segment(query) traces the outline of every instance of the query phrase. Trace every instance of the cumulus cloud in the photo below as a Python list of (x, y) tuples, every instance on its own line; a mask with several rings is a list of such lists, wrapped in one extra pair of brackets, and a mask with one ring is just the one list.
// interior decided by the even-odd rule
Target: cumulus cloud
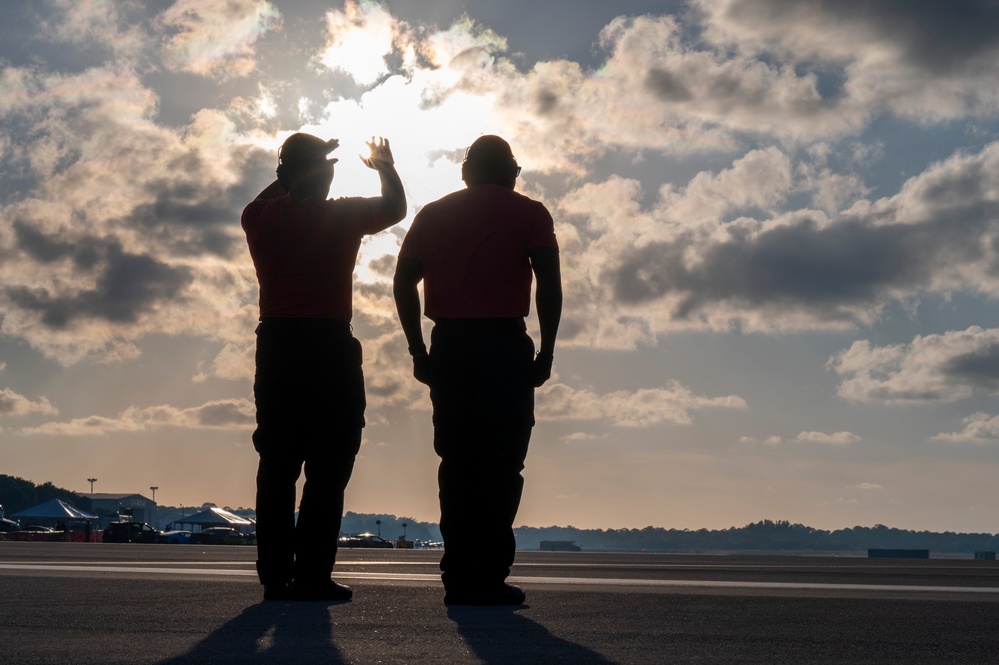
[(623, 103), (643, 102), (645, 118), (660, 125), (653, 127), (656, 135), (671, 134), (681, 145), (684, 139), (707, 144), (733, 142), (740, 132), (773, 134), (796, 140), (838, 135), (858, 129), (864, 121), (863, 114), (844, 109), (838, 99), (824, 99), (818, 88), (818, 76), (810, 71), (800, 74), (795, 67), (769, 63), (762, 58), (705, 46), (695, 46), (685, 39), (678, 21), (671, 17), (617, 18), (601, 32), (601, 45), (610, 52), (605, 75), (613, 78), (628, 93), (619, 100)]
[(849, 400), (868, 402), (915, 402), (928, 401), (951, 402), (977, 394), (996, 394), (999, 390), (999, 330), (974, 326), (962, 331), (953, 331), (938, 335), (916, 336), (911, 343), (878, 347), (865, 340), (858, 341), (829, 359), (827, 366), (843, 378), (838, 388), (839, 395)]
[(64, 422), (52, 422), (33, 427), (23, 428), (20, 433), (29, 435), (91, 436), (149, 431), (169, 427), (200, 430), (236, 430), (243, 431), (255, 428), (254, 403), (245, 399), (228, 399), (210, 402), (199, 406), (183, 409), (167, 405), (140, 408), (130, 407), (115, 417), (95, 416), (74, 419)]
[[(44, 288), (32, 288), (28, 286), (8, 287), (4, 290), (12, 303), (29, 312), (37, 312), (43, 325), (53, 328), (63, 329), (80, 317), (92, 317), (118, 323), (134, 323), (140, 314), (154, 307), (160, 299), (174, 299), (192, 281), (189, 271), (183, 268), (172, 267), (153, 257), (126, 253), (116, 243), (102, 249), (96, 241), (93, 246), (83, 248), (84, 257), (77, 255), (76, 262), (106, 264), (97, 272), (94, 287), (71, 292), (54, 294)], [(31, 238), (47, 246), (42, 250), (56, 255), (60, 253), (57, 243), (46, 243), (40, 238)], [(30, 241), (23, 245), (27, 253), (32, 254), (33, 248)]]
[(843, 431), (832, 433), (826, 433), (814, 431), (803, 431), (797, 435), (797, 441), (802, 442), (823, 444), (841, 446), (849, 445), (861, 441), (861, 437), (853, 433), (847, 431)]
[(0, 389), (0, 418), (34, 414), (53, 415), (59, 412), (44, 396), (36, 400), (32, 400), (9, 389), (10, 388)]
[(596, 440), (602, 438), (596, 434), (588, 432), (572, 432), (572, 433), (562, 436), (562, 440), (566, 442), (571, 443)]
[(960, 432), (943, 433), (933, 436), (934, 440), (956, 443), (999, 444), (999, 416), (991, 416), (985, 413), (979, 412), (964, 419), (965, 426)]
[[(237, 222), (242, 205), (252, 197), (243, 172), (261, 169), (260, 153), (239, 139), (231, 123), (217, 112), (200, 111), (181, 132), (159, 126), (150, 119), (157, 98), (133, 73), (90, 69), (74, 75), (45, 75), (33, 70), (20, 71), (12, 100), (0, 112), (7, 123), (36, 123), (37, 139), (23, 152), (34, 186), (24, 198), (8, 198), (0, 207), (4, 223), (0, 228), (0, 300), (5, 310), (4, 333), (25, 338), (46, 354), (68, 364), (90, 354), (110, 359), (135, 357), (134, 341), (153, 330), (176, 334), (201, 326), (205, 334), (231, 339), (231, 312), (253, 299), (252, 270), (242, 260), (243, 243)], [(16, 168), (16, 152), (0, 163), (4, 169)]]
[[(958, 289), (997, 294), (996, 215), (999, 144), (955, 155), (909, 180), (899, 193), (870, 202), (860, 176), (830, 167), (834, 138), (859, 133), (885, 106), (855, 91), (870, 71), (856, 34), (883, 48), (897, 68), (925, 41), (890, 29), (886, 11), (904, 16), (926, 36), (934, 18), (924, 8), (911, 12), (891, 2), (850, 14), (816, 0), (791, 23), (767, 1), (702, 0), (689, 15), (618, 18), (598, 35), (604, 66), (590, 70), (563, 59), (521, 66), (507, 54), (505, 38), (465, 18), (445, 28), (405, 24), (378, 3), (352, 2), (326, 13), (325, 38), (311, 53), (321, 75), (346, 74), (367, 90), (353, 98), (318, 92), (302, 98), (302, 80), (276, 86), (254, 65), (266, 31), (287, 30), (273, 6), (262, 1), (235, 3), (178, 1), (149, 21), (128, 20), (136, 10), (68, 3), (47, 36), (77, 44), (85, 33), (70, 29), (70, 11), (108, 44), (130, 24), (147, 31), (146, 58), (162, 57), (176, 70), (217, 77), (249, 76), (260, 104), (220, 94), (222, 108), (200, 110), (184, 126), (168, 127), (156, 121), (160, 98), (135, 65), (135, 50), (79, 72), (54, 73), (37, 64), (1, 67), (0, 118), (28, 129), (29, 141), (0, 141), (1, 174), (26, 185), (0, 203), (0, 304), (7, 312), (3, 330), (67, 364), (88, 356), (134, 358), (138, 340), (151, 331), (212, 336), (225, 348), (214, 362), (203, 364), (197, 376), (245, 377), (255, 285), (237, 222), (241, 208), (266, 181), (289, 117), (326, 136), (342, 128), (392, 127), (407, 137), (393, 144), (414, 208), (457, 187), (461, 148), (486, 130), (509, 136), (524, 167), (554, 179), (524, 181), (555, 210), (564, 257), (566, 302), (563, 339), (579, 345), (622, 348), (654, 344), (663, 332), (688, 329), (775, 331), (849, 328), (876, 322), (887, 303)], [(602, 155), (684, 155), (732, 154), (730, 165), (680, 180), (651, 171), (645, 186), (625, 176), (595, 174)], [(389, 234), (362, 249), (355, 311), (383, 335), (395, 317), (384, 282), (398, 238)], [(967, 46), (944, 40), (942, 61), (950, 74), (985, 65), (992, 39), (979, 30)], [(337, 190), (352, 193), (363, 188), (346, 173)], [(972, 21), (976, 9), (964, 8), (947, 21)], [(393, 377), (377, 389), (387, 395), (400, 383)], [(298, 92), (291, 110), (282, 108), (289, 89)], [(829, 93), (829, 67), (843, 80)], [(914, 62), (921, 76), (935, 76), (933, 67)], [(819, 140), (802, 156), (793, 146)], [(799, 206), (802, 193), (813, 199), (813, 209)]]
[(801, 431), (793, 441), (776, 435), (771, 435), (761, 441), (755, 437), (749, 436), (743, 436), (738, 439), (739, 444), (754, 444), (759, 442), (768, 447), (773, 447), (781, 445), (787, 442), (821, 444), (819, 445), (847, 446), (861, 441), (862, 437), (851, 432), (843, 431), (832, 433), (827, 433), (816, 431)]
[(346, 0), (343, 10), (332, 10), (326, 13), (326, 25), (328, 42), (318, 57), (322, 65), (331, 70), (345, 73), (352, 77), (359, 85), (369, 86), (390, 71), (385, 59), (393, 50), (398, 23), (387, 9), (376, 3)]
[(105, 3), (79, 2), (75, 0), (52, 0), (45, 5), (54, 10), (40, 26), (40, 37), (55, 43), (67, 43), (84, 47), (96, 46), (105, 50), (118, 60), (132, 61), (140, 60), (150, 37), (143, 27), (143, 18), (141, 10), (134, 2), (109, 2)]
[[(726, 329), (736, 325), (754, 331), (846, 328), (874, 323), (886, 305), (927, 293), (967, 290), (999, 296), (997, 252), (999, 245), (999, 144), (993, 143), (976, 153), (955, 155), (907, 181), (898, 194), (874, 201), (860, 200), (835, 217), (813, 209), (766, 214), (766, 210), (784, 202), (793, 189), (788, 158), (775, 149), (752, 152), (718, 175), (700, 174), (684, 189), (663, 187), (658, 204), (643, 209), (640, 188), (611, 179), (602, 185), (587, 185), (563, 198), (560, 206), (574, 218), (565, 253), (580, 252), (580, 268), (568, 274), (586, 285), (569, 287), (569, 297), (618, 305), (604, 320), (627, 314), (644, 320), (652, 332), (683, 328)], [(615, 323), (591, 317), (607, 326)]]
[(168, 36), (164, 44), (164, 58), (167, 65), (176, 69), (206, 76), (245, 76), (255, 67), (254, 43), (267, 31), (276, 28), (280, 23), (280, 14), (274, 6), (264, 0), (248, 0), (240, 2), (225, 0), (177, 0), (158, 17)]
[(889, 0), (877, 3), (812, 0), (790, 4), (777, 0), (693, 0), (693, 4), (707, 41), (749, 56), (768, 56), (777, 62), (824, 74), (832, 91), (825, 96), (848, 115), (863, 118), (883, 111), (923, 121), (936, 121), (994, 112), (999, 106), (999, 96), (996, 92), (999, 73), (995, 66), (999, 43), (994, 27), (999, 19), (999, 10), (994, 3), (973, 1), (950, 5)]
[(604, 420), (621, 427), (647, 427), (661, 423), (688, 424), (693, 423), (693, 412), (712, 408), (735, 409), (747, 409), (746, 401), (738, 396), (708, 397), (697, 395), (676, 380), (663, 388), (628, 391), (615, 391), (601, 395), (586, 389), (576, 389), (562, 383), (555, 384), (545, 390), (538, 401), (538, 418), (549, 420)]

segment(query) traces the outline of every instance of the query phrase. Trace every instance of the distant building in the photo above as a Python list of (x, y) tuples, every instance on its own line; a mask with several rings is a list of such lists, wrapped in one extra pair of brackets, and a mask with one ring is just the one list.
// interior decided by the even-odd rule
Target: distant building
[(128, 494), (96, 493), (94, 494), (84, 494), (91, 500), (91, 511), (100, 517), (100, 527), (104, 528), (109, 522), (122, 521), (145, 522), (153, 525), (155, 518), (156, 503), (140, 494)]
[(581, 551), (581, 547), (577, 546), (574, 541), (541, 540), (540, 543), (540, 551)]

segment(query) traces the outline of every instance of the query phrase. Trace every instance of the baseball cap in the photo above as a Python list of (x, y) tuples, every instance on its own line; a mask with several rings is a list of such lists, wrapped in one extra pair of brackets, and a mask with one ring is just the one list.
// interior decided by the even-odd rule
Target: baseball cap
[[(320, 162), (327, 160), (327, 155), (338, 147), (339, 143), (336, 138), (325, 141), (313, 135), (299, 132), (288, 137), (282, 145), (278, 154), (280, 164), (297, 166)], [(334, 158), (330, 160), (335, 163), (338, 159)]]

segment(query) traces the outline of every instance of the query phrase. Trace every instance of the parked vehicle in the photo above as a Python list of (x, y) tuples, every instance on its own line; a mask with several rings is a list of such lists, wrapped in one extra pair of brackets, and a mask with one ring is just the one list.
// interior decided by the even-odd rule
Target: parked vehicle
[(170, 544), (187, 544), (191, 542), (191, 538), (192, 532), (184, 530), (171, 530), (159, 534), (156, 542)]
[(157, 542), (158, 532), (149, 525), (145, 523), (135, 522), (116, 522), (108, 525), (103, 532), (103, 542), (126, 543), (152, 543)]
[(5, 513), (2, 505), (0, 505), (0, 532), (14, 532), (19, 531), (20, 528), (18, 523), (14, 521), (5, 518)]
[(357, 548), (392, 548), (396, 546), (393, 543), (371, 533), (363, 533), (356, 535), (340, 536), (338, 540), (338, 547)]
[(55, 529), (46, 526), (38, 525), (31, 525), (23, 528), (22, 531), (28, 532), (49, 533), (54, 533)]
[(250, 544), (245, 536), (238, 531), (234, 529), (226, 527), (211, 527), (191, 534), (190, 541), (193, 544), (207, 544), (216, 545), (229, 544), (233, 545)]

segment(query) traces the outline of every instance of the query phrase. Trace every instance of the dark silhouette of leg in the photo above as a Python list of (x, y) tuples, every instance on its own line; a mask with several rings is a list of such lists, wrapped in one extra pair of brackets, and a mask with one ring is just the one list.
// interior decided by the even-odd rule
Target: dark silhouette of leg
[(301, 461), (267, 454), (261, 454), (257, 474), (256, 524), (258, 557), (257, 564), (258, 576), (263, 585), (273, 585), (287, 583), (292, 580), (295, 554), (295, 533), (294, 510), (297, 480), (301, 469)]
[(533, 390), (528, 379), (534, 345), (521, 327), (509, 321), (483, 321), (435, 327), (431, 355), (432, 379), (431, 397), (434, 405), (435, 449), (441, 458), (439, 481), (441, 512), (441, 529), (446, 548), (441, 563), (443, 581), (448, 590), (501, 588), (513, 562), (516, 544), (512, 529), (522, 494), (523, 480), (521, 475), (533, 425)]

